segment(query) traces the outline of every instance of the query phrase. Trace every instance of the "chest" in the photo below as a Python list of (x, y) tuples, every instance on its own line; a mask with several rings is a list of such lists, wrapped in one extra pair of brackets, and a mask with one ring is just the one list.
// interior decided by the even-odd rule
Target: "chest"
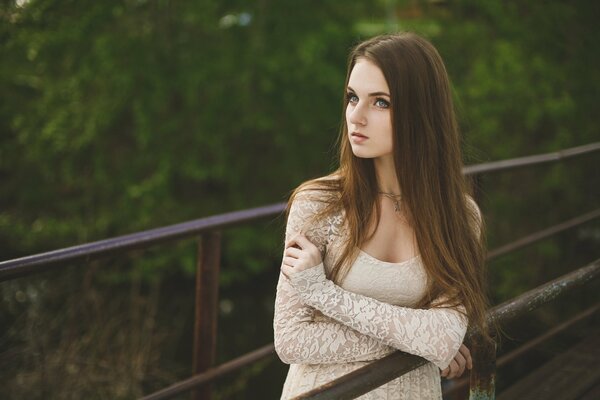
[(427, 286), (427, 276), (419, 256), (413, 258), (400, 263), (386, 263), (376, 259), (361, 251), (356, 259), (350, 270), (342, 282), (340, 286), (346, 290), (373, 298), (383, 302), (400, 306), (411, 307), (416, 305), (426, 292)]
[[(360, 294), (391, 304), (408, 307), (415, 306), (426, 292), (428, 279), (422, 260), (416, 249), (413, 230), (406, 225), (387, 223), (390, 221), (382, 221), (370, 241), (358, 251), (358, 255), (340, 285), (343, 289)], [(339, 229), (329, 229), (336, 235), (332, 235), (324, 260), (325, 267), (329, 269), (333, 266), (342, 252), (342, 248), (347, 242), (347, 229), (343, 229), (346, 216), (342, 214), (337, 220)]]
[(361, 246), (362, 250), (377, 259), (385, 262), (394, 263), (402, 262), (410, 259), (418, 255), (418, 248), (414, 230), (407, 222), (403, 216), (389, 207), (381, 207), (381, 214), (378, 219), (374, 211), (368, 232), (373, 235)]

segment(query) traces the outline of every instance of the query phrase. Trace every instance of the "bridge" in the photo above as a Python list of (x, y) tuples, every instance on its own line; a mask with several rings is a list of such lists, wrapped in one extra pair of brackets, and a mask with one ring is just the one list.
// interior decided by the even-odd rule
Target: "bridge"
[[(285, 208), (285, 202), (257, 208), (223, 214), (85, 244), (0, 262), (0, 282), (28, 276), (45, 271), (57, 271), (67, 263), (123, 254), (136, 249), (145, 249), (155, 245), (199, 236), (196, 278), (196, 297), (194, 342), (191, 346), (194, 355), (192, 376), (154, 393), (147, 394), (143, 399), (167, 399), (191, 392), (194, 399), (211, 399), (211, 385), (218, 379), (260, 360), (276, 356), (272, 343), (220, 365), (215, 365), (216, 329), (218, 310), (221, 230), (281, 215)], [(597, 298), (589, 302), (587, 308), (537, 337), (509, 352), (499, 354), (494, 344), (481, 344), (477, 332), (469, 332), (466, 340), (473, 354), (474, 366), (468, 378), (459, 381), (444, 390), (444, 397), (448, 399), (493, 399), (496, 395), (496, 369), (525, 356), (545, 341), (585, 322), (586, 331), (581, 340), (552, 359), (514, 382), (498, 395), (498, 399), (575, 399), (588, 400), (600, 398), (600, 370), (597, 366), (600, 354), (597, 314), (599, 304)], [(600, 260), (589, 257), (589, 262), (501, 304), (495, 306), (488, 311), (488, 320), (492, 326), (502, 327), (536, 310), (587, 286), (597, 285), (600, 271)], [(297, 397), (297, 399), (350, 399), (355, 398), (424, 364), (425, 359), (398, 351), (336, 380)], [(463, 172), (476, 182), (484, 175), (563, 161), (600, 151), (600, 142), (550, 153), (467, 166)], [(488, 260), (506, 255), (524, 247), (597, 219), (600, 215), (600, 208), (582, 214), (489, 251)]]

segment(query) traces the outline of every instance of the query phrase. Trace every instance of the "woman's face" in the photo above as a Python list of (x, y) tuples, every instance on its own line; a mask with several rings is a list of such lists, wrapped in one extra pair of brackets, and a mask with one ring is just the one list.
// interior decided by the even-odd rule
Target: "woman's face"
[(346, 122), (348, 129), (348, 136), (354, 155), (361, 158), (374, 158), (392, 155), (392, 130), (390, 102), (390, 92), (385, 78), (379, 67), (372, 62), (364, 58), (359, 58), (351, 71), (347, 88)]

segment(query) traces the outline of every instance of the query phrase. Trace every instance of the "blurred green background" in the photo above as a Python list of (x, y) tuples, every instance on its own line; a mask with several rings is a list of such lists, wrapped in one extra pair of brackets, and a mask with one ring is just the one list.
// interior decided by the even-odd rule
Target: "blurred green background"
[[(477, 0), (433, 1), (266, 1), (115, 1), (22, 0), (1, 2), (0, 20), (0, 261), (225, 212), (285, 201), (291, 190), (304, 180), (325, 174), (336, 167), (335, 141), (341, 116), (346, 58), (350, 48), (360, 40), (385, 32), (413, 30), (429, 38), (443, 56), (451, 79), (464, 141), (465, 164), (470, 164), (553, 151), (599, 141), (600, 51), (599, 5), (594, 1), (576, 0), (568, 2)], [(107, 259), (74, 264), (32, 277), (0, 283), (0, 386), (10, 399), (54, 398), (129, 399), (161, 389), (191, 374), (195, 255), (194, 239)], [(284, 220), (282, 216), (253, 225), (224, 231), (221, 274), (218, 364), (272, 342), (272, 311), (280, 260)], [(487, 221), (490, 248), (596, 208), (599, 198), (598, 155), (591, 155), (569, 162), (485, 176), (479, 201)], [(596, 258), (600, 232), (595, 221), (490, 263), (490, 288), (494, 304)], [(222, 380), (215, 387), (215, 399), (278, 398), (287, 368), (275, 356)], [(579, 308), (589, 295), (583, 292), (569, 302), (535, 315), (541, 324), (555, 322)]]

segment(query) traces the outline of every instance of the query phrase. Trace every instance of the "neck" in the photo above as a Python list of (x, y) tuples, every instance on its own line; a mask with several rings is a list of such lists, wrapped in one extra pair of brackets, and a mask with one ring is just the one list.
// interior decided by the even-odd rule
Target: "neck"
[(374, 163), (379, 191), (396, 195), (402, 194), (396, 173), (392, 154), (381, 157), (374, 158)]

